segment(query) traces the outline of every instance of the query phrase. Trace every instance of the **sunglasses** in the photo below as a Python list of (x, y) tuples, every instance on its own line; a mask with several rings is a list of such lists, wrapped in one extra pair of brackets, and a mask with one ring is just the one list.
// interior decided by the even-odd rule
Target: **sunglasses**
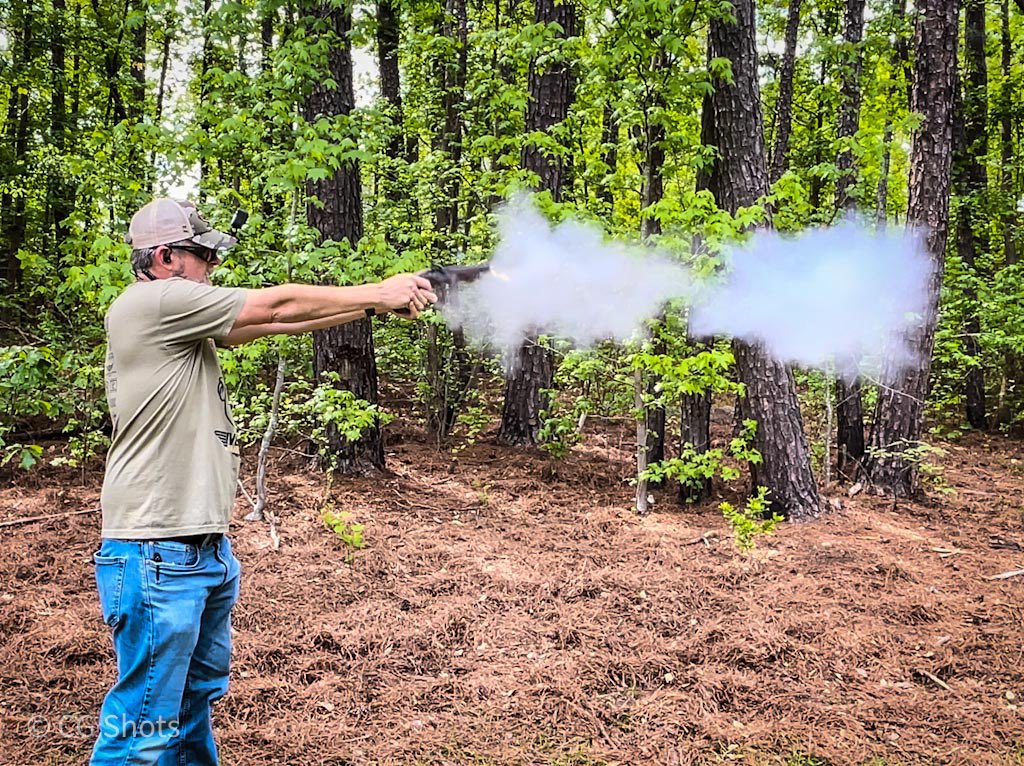
[(216, 250), (200, 247), (174, 246), (173, 249), (186, 251), (194, 255), (201, 260), (209, 264), (216, 264), (221, 261)]

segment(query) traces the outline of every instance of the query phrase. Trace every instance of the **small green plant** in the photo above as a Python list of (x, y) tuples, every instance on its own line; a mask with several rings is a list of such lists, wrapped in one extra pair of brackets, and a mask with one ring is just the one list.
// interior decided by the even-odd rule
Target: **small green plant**
[[(661, 483), (666, 479), (673, 479), (685, 487), (697, 489), (703, 486), (705, 482), (717, 476), (724, 481), (733, 481), (742, 474), (739, 468), (726, 462), (726, 450), (715, 448), (699, 453), (692, 444), (686, 443), (679, 457), (650, 464), (641, 476), (649, 481)], [(760, 453), (752, 446), (757, 427), (756, 421), (748, 419), (744, 421), (739, 434), (731, 440), (727, 451), (728, 456), (742, 464), (759, 464), (762, 460)]]
[(548, 407), (540, 412), (541, 426), (539, 433), (540, 448), (557, 460), (564, 459), (583, 438), (579, 425), (592, 408), (592, 404), (588, 398), (581, 396), (575, 399), (571, 408), (566, 408), (558, 399), (555, 391), (546, 389), (543, 393), (549, 403)]
[(359, 550), (366, 546), (363, 534), (365, 525), (351, 520), (351, 515), (345, 512), (338, 513), (326, 508), (321, 512), (321, 517), (328, 529), (334, 532), (347, 548)]
[(719, 506), (725, 518), (730, 524), (735, 545), (740, 551), (749, 551), (755, 547), (756, 536), (771, 534), (779, 522), (784, 520), (782, 516), (770, 512), (769, 490), (763, 486), (759, 486), (755, 495), (748, 497), (745, 508), (739, 509), (724, 501)]
[(869, 447), (866, 451), (869, 458), (873, 460), (893, 458), (900, 458), (909, 470), (916, 472), (922, 485), (929, 489), (945, 494), (955, 494), (955, 490), (944, 477), (944, 467), (933, 461), (946, 455), (946, 450), (922, 441), (912, 441), (902, 440), (888, 449), (882, 449)]
[(37, 463), (44, 449), (39, 445), (18, 443), (18, 442), (9, 443), (4, 439), (5, 429), (0, 428), (0, 467), (16, 461), (21, 470), (29, 470)]
[(459, 443), (451, 451), (456, 454), (475, 444), (479, 436), (490, 424), (491, 418), (484, 404), (480, 402), (478, 393), (474, 391), (470, 394), (474, 397), (474, 403), (464, 405), (456, 418), (453, 434), (457, 435), (460, 439)]

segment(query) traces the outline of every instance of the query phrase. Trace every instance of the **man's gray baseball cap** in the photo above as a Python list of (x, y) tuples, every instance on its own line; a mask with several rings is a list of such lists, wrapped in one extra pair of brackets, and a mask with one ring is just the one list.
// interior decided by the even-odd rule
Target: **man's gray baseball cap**
[(126, 240), (136, 250), (189, 241), (213, 250), (225, 250), (237, 244), (237, 239), (213, 228), (200, 213), (193, 202), (158, 197), (140, 209), (132, 218)]

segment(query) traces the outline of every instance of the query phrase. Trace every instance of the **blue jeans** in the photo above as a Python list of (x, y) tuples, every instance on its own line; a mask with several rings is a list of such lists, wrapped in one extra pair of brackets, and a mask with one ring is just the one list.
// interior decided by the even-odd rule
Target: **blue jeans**
[(104, 539), (94, 561), (103, 619), (112, 629), (119, 679), (104, 699), (90, 766), (153, 764), (160, 766), (214, 766), (218, 761), (211, 725), (210, 705), (227, 692), (231, 645), (230, 614), (238, 596), (239, 566), (226, 537), (202, 547), (178, 542)]

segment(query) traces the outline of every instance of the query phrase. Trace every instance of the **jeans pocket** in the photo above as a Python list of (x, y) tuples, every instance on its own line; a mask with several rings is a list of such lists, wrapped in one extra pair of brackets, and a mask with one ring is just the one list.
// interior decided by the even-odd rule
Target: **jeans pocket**
[(152, 546), (152, 552), (147, 560), (150, 565), (158, 565), (161, 570), (170, 570), (187, 571), (200, 568), (201, 562), (201, 555), (198, 546), (191, 544), (172, 541), (153, 541)]
[(95, 574), (103, 620), (111, 628), (116, 627), (121, 617), (121, 600), (124, 577), (127, 561), (127, 557), (110, 557), (94, 554)]

